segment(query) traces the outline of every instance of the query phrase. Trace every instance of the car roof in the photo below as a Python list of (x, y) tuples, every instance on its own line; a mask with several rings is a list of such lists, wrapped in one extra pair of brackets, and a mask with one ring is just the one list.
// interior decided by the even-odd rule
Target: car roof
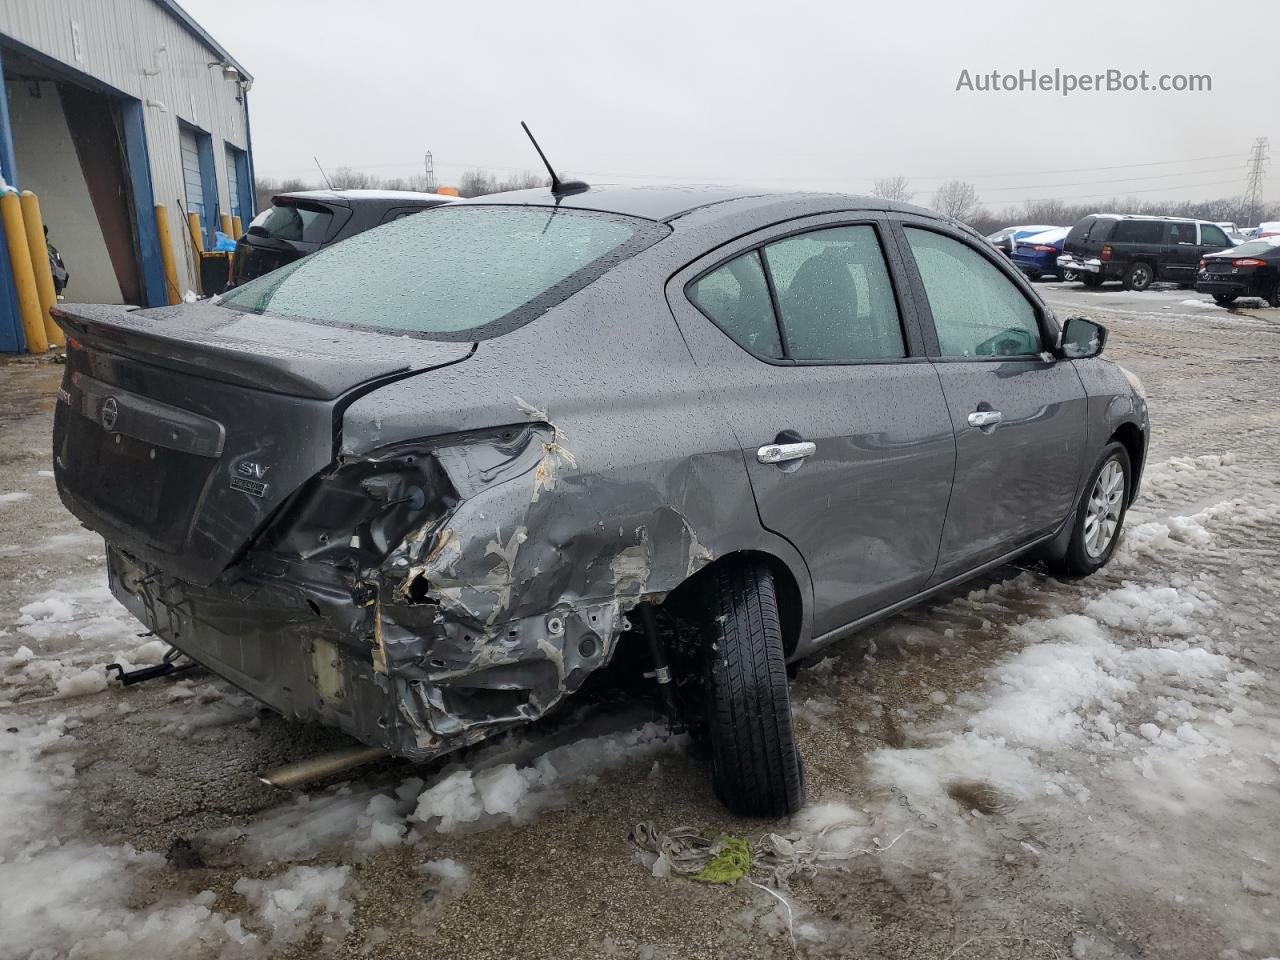
[(1112, 213), (1092, 213), (1087, 216), (1097, 218), (1101, 217), (1120, 220), (1150, 220), (1189, 223), (1206, 223), (1214, 225), (1220, 225), (1212, 221), (1189, 218), (1158, 215), (1124, 214)]
[(402, 202), (406, 204), (427, 203), (448, 203), (457, 202), (458, 198), (448, 195), (424, 192), (368, 189), (330, 190), (316, 190), (292, 191), (273, 195), (273, 201), (279, 199), (299, 199), (350, 205), (354, 203), (391, 203)]
[(625, 186), (599, 185), (582, 192), (556, 198), (547, 187), (486, 195), (463, 201), (472, 204), (555, 206), (611, 213), (667, 222), (714, 205), (724, 205), (738, 213), (745, 205), (762, 206), (792, 199), (806, 199), (811, 203), (827, 200), (832, 210), (862, 209), (897, 210), (937, 217), (933, 213), (908, 205), (876, 198), (832, 194), (772, 191), (742, 186), (701, 185)]

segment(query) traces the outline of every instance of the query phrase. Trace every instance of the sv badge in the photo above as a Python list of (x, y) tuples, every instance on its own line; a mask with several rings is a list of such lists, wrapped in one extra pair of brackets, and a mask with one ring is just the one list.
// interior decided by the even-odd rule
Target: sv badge
[(268, 465), (248, 460), (242, 460), (236, 464), (230, 483), (231, 488), (259, 498), (265, 497), (268, 486), (264, 479), (269, 469)]

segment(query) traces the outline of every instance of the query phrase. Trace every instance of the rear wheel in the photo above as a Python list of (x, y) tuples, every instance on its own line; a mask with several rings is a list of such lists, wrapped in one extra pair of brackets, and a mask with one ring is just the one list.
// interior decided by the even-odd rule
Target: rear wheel
[(1234, 294), (1215, 294), (1214, 297), (1215, 302), (1221, 306), (1229, 306), (1237, 300), (1238, 295)]
[(1096, 274), (1085, 273), (1080, 276), (1086, 288), (1095, 288), (1101, 286), (1103, 279), (1100, 275)]
[(1154, 279), (1154, 273), (1150, 265), (1141, 261), (1132, 263), (1124, 275), (1123, 284), (1126, 289), (1140, 292), (1146, 290)]
[(1084, 495), (1076, 510), (1071, 537), (1064, 554), (1053, 563), (1059, 572), (1071, 576), (1083, 576), (1091, 574), (1107, 563), (1117, 547), (1127, 508), (1131, 483), (1131, 462), (1125, 447), (1117, 442), (1110, 442), (1104, 450), (1089, 478)]
[(759, 560), (722, 567), (711, 582), (706, 624), (705, 694), (714, 793), (733, 812), (744, 816), (777, 817), (797, 812), (804, 804), (804, 783), (802, 762), (794, 742), (781, 625), (774, 582), (768, 566)]
[(1069, 270), (1063, 270), (1060, 277), (1061, 282), (1074, 282), (1080, 279), (1079, 275), (1075, 271)]
[(1266, 298), (1267, 303), (1272, 307), (1280, 308), (1280, 278), (1271, 288)]

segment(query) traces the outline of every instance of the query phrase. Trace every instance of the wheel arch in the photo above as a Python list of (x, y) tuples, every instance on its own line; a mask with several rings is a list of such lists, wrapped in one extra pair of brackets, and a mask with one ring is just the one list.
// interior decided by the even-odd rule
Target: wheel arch
[(762, 549), (748, 548), (722, 554), (681, 582), (667, 597), (667, 602), (683, 605), (692, 603), (705, 594), (709, 582), (727, 565), (737, 565), (756, 561), (765, 563), (771, 572), (775, 586), (783, 635), (784, 654), (789, 659), (797, 649), (805, 633), (809, 615), (809, 606), (806, 602), (801, 579), (786, 560), (777, 554)]
[(1131, 479), (1128, 501), (1131, 505), (1136, 497), (1143, 469), (1146, 451), (1146, 440), (1142, 430), (1137, 424), (1131, 421), (1126, 421), (1119, 424), (1108, 439), (1108, 443), (1119, 442), (1125, 449), (1130, 459)]

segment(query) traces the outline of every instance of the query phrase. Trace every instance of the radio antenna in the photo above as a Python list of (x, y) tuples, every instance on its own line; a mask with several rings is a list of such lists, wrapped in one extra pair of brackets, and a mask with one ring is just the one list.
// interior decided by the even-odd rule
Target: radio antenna
[(584, 192), (590, 189), (589, 184), (579, 180), (573, 180), (561, 181), (539, 144), (526, 123), (521, 120), (521, 125), (549, 173), (551, 180), (551, 191), (554, 196), (559, 197)]
[(320, 163), (317, 157), (313, 155), (313, 159), (327, 186), (331, 191), (333, 188), (331, 182)]

